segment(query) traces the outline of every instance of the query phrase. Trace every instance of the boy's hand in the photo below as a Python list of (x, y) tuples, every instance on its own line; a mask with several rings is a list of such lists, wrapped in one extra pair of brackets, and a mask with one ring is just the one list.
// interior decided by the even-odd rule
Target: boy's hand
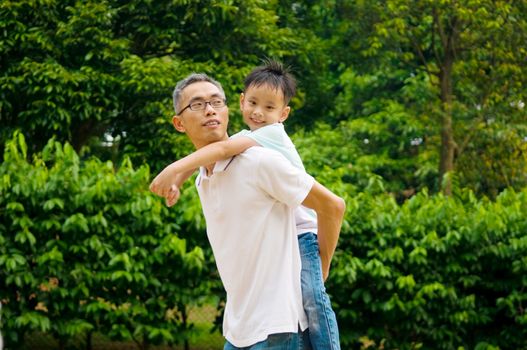
[(180, 191), (178, 187), (176, 185), (172, 185), (168, 194), (165, 198), (166, 200), (166, 205), (169, 207), (174, 206), (172, 205), (176, 204), (179, 199), (180, 195)]
[(149, 187), (150, 191), (157, 195), (161, 196), (162, 197), (167, 197), (169, 194), (171, 190), (171, 185), (173, 185), (169, 183), (165, 183), (160, 179), (160, 175), (157, 175), (151, 183)]
[[(150, 191), (157, 195), (163, 197), (168, 198), (169, 194), (173, 191), (172, 186), (177, 186), (174, 188), (178, 189), (182, 186), (185, 181), (190, 178), (195, 170), (194, 169), (180, 173), (175, 172), (171, 165), (169, 165), (160, 173), (154, 178), (149, 187)], [(177, 195), (179, 199), (179, 194), (177, 194)], [(177, 201), (177, 198), (174, 200)]]

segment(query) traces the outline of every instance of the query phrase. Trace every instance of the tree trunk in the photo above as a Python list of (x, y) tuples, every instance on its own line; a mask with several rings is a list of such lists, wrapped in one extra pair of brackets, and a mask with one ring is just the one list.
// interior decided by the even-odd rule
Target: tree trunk
[(442, 104), (441, 109), (442, 113), (441, 118), (441, 144), (439, 170), (439, 182), (445, 195), (452, 195), (452, 186), (451, 179), (445, 179), (445, 174), (454, 170), (454, 158), (455, 144), (452, 123), (452, 75), (453, 57), (447, 50), (444, 63), (440, 71), (440, 76), (441, 100)]
[(88, 350), (93, 350), (92, 341), (93, 337), (93, 333), (92, 331), (88, 331), (86, 335), (86, 345), (85, 349)]
[(104, 134), (104, 130), (108, 127), (105, 123), (100, 121), (96, 122), (92, 120), (85, 120), (80, 125), (72, 127), (72, 136), (71, 143), (76, 152), (79, 153), (83, 147), (89, 142), (91, 137), (96, 136), (100, 136)]
[[(454, 146), (452, 131), (452, 119), (451, 114), (445, 110), (442, 119), (441, 142), (441, 149), (440, 170), (440, 182), (442, 185), (443, 194), (448, 195), (452, 195), (452, 184), (450, 178), (445, 179), (445, 175), (449, 172), (454, 170)], [(450, 106), (445, 106), (446, 109)]]
[[(182, 324), (184, 329), (188, 329), (188, 320), (187, 307), (184, 305), (180, 305), (179, 308), (181, 310), (182, 320)], [(184, 343), (184, 350), (190, 350), (190, 348), (189, 341), (187, 336), (185, 336)]]

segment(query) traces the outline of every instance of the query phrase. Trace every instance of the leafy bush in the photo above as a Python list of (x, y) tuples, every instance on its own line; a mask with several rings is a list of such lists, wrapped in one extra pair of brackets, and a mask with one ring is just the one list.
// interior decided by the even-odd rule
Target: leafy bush
[(440, 195), (431, 196), (424, 190), (400, 206), (390, 195), (365, 191), (348, 201), (348, 230), (343, 231), (328, 286), (339, 319), (343, 343), (349, 346), (405, 349), (424, 348), (444, 349), (461, 348), (523, 348), (527, 346), (527, 314), (525, 310), (527, 275), (527, 188), (520, 192), (505, 190), (494, 202), (486, 199), (478, 200), (470, 190), (461, 190), (451, 198)]
[[(50, 141), (40, 155), (34, 157), (32, 163), (26, 160), (26, 142), (20, 133), (6, 144), (4, 161), (0, 167), (0, 298), (4, 306), (3, 329), (7, 344), (14, 347), (22, 341), (24, 333), (38, 331), (52, 333), (62, 346), (79, 334), (89, 335), (96, 330), (115, 339), (134, 340), (144, 348), (150, 343), (178, 343), (186, 337), (185, 333), (191, 326), (186, 319), (186, 306), (199, 303), (215, 282), (209, 282), (209, 253), (196, 246), (191, 246), (182, 236), (178, 218), (148, 191), (149, 171), (145, 165), (135, 170), (127, 159), (116, 170), (111, 162), (102, 162), (97, 159), (81, 160), (70, 145)], [(197, 235), (195, 229), (186, 234)]]
[[(150, 174), (146, 166), (135, 169), (127, 159), (116, 169), (114, 164), (93, 158), (81, 161), (70, 145), (50, 141), (41, 153), (27, 161), (27, 146), (21, 133), (7, 143), (0, 171), (0, 299), (3, 305), (2, 330), (9, 348), (17, 348), (26, 333), (37, 331), (54, 335), (63, 349), (71, 339), (86, 335), (87, 349), (93, 332), (98, 332), (117, 340), (133, 340), (144, 350), (151, 344), (172, 344), (184, 341), (192, 328), (187, 319), (188, 307), (199, 304), (209, 296), (220, 297), (219, 312), (223, 307), (221, 287), (204, 232), (204, 224), (196, 191), (185, 189), (177, 206), (170, 210), (147, 190)], [(348, 167), (353, 162), (351, 153), (341, 152), (338, 166), (333, 168), (324, 163), (323, 153), (305, 154), (307, 168), (325, 185), (346, 198), (348, 211), (327, 287), (337, 312), (343, 348), (379, 348), (490, 349), (527, 348), (527, 315), (525, 311), (527, 276), (527, 191), (504, 190), (495, 200), (477, 198), (470, 190), (457, 189), (453, 196), (429, 195), (426, 189), (400, 204), (387, 192), (381, 177)], [(321, 153), (346, 142), (342, 140), (320, 148)], [(332, 133), (322, 128), (319, 133)], [(299, 151), (310, 152), (306, 146)], [(184, 186), (193, 187), (191, 180)]]

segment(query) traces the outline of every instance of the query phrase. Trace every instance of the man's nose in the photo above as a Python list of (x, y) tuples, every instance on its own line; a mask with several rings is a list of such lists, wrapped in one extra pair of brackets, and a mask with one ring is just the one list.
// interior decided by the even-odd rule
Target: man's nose
[(212, 107), (211, 103), (206, 103), (205, 106), (205, 110), (206, 114), (208, 114), (215, 113), (215, 109)]

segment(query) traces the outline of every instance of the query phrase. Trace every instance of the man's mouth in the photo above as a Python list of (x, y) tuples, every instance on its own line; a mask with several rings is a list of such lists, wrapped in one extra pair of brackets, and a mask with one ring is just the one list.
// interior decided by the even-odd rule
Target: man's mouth
[(217, 120), (210, 120), (208, 121), (202, 125), (206, 126), (215, 126), (220, 125), (220, 122)]

